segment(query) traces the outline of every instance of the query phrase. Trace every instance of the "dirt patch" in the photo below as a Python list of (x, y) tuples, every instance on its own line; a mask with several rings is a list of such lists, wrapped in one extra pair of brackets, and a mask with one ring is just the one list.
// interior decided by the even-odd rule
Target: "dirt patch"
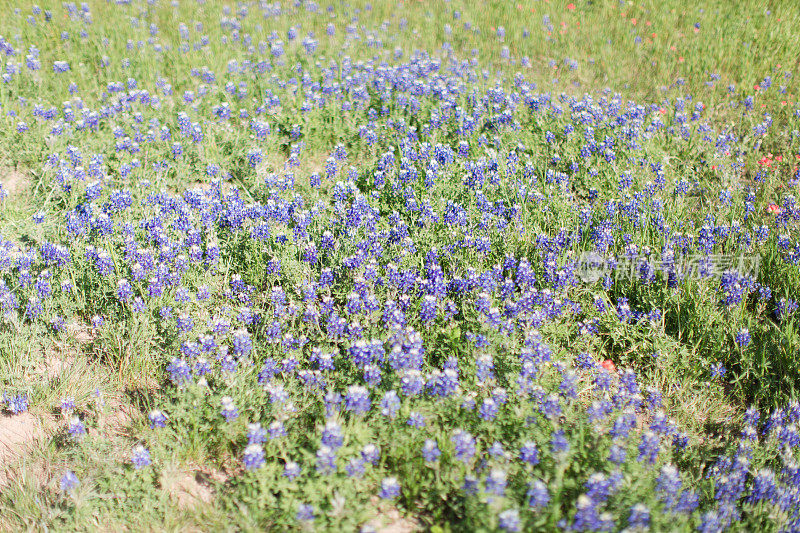
[(136, 410), (133, 406), (115, 401), (109, 401), (104, 407), (98, 418), (98, 433), (111, 434), (121, 436), (126, 436), (136, 414)]
[(30, 451), (38, 440), (44, 437), (44, 430), (39, 420), (30, 413), (26, 412), (12, 416), (0, 415), (0, 485), (6, 484), (9, 474), (9, 465)]
[(389, 506), (380, 506), (380, 500), (376, 498), (372, 498), (372, 503), (378, 507), (378, 515), (367, 524), (373, 528), (379, 533), (411, 533), (423, 530), (420, 524), (414, 520), (409, 519), (403, 516), (397, 508)]
[(67, 331), (79, 344), (83, 345), (88, 344), (94, 340), (94, 336), (92, 335), (88, 326), (75, 322), (69, 322), (66, 327)]
[(195, 476), (204, 484), (209, 485), (213, 482), (215, 483), (222, 484), (226, 483), (231, 478), (225, 472), (211, 468), (203, 468), (203, 470), (195, 472)]
[(28, 176), (24, 173), (12, 167), (0, 167), (0, 185), (2, 185), (2, 190), (6, 192), (9, 196), (16, 196), (28, 188), (30, 181)]
[(174, 502), (178, 508), (185, 510), (190, 509), (203, 504), (209, 504), (213, 502), (213, 492), (208, 483), (208, 478), (205, 474), (198, 472), (173, 471), (164, 473), (161, 478), (161, 485), (168, 492), (170, 500)]
[(75, 362), (74, 358), (54, 356), (48, 356), (39, 368), (37, 368), (37, 373), (41, 375), (46, 375), (49, 380), (55, 380), (60, 378), (71, 369)]

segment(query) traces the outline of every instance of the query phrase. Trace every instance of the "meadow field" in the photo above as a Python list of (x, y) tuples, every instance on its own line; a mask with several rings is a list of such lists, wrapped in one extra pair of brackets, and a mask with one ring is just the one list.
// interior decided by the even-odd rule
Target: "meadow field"
[(800, 100), (800, 3), (783, 1), (353, 1), (92, 0), (88, 2), (0, 1), (0, 531), (356, 531), (365, 532), (680, 531), (800, 532)]

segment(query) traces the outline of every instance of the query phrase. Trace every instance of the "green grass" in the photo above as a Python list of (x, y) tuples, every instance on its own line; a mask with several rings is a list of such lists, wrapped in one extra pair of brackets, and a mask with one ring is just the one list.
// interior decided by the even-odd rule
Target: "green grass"
[[(763, 208), (797, 190), (788, 184), (798, 148), (797, 78), (799, 39), (800, 9), (789, 2), (576, 2), (574, 11), (559, 2), (506, 2), (491, 6), (453, 0), (449, 2), (376, 2), (368, 12), (363, 3), (337, 3), (334, 16), (314, 16), (304, 11), (264, 19), (255, 5), (241, 24), (255, 51), (274, 29), (286, 45), (286, 53), (263, 75), (229, 76), (228, 60), (257, 62), (262, 56), (230, 43), (232, 31), (220, 28), (220, 2), (117, 6), (110, 2), (92, 2), (92, 25), (69, 19), (59, 1), (39, 2), (54, 13), (52, 24), (26, 22), (32, 5), (0, 1), (0, 33), (20, 51), (8, 61), (23, 65), (12, 83), (0, 84), (0, 180), (12, 168), (28, 177), (0, 206), (0, 235), (16, 243), (71, 242), (64, 217), (82, 203), (90, 179), (78, 180), (66, 191), (46, 159), (76, 146), (85, 154), (104, 154), (105, 191), (122, 188), (132, 193), (131, 221), (153, 220), (164, 214), (146, 198), (163, 190), (178, 196), (195, 187), (210, 187), (205, 164), (214, 162), (230, 173), (223, 192), (235, 187), (249, 203), (302, 196), (302, 209), (323, 206), (308, 230), (313, 236), (333, 227), (341, 244), (322, 261), (333, 265), (354, 254), (368, 232), (363, 227), (346, 235), (333, 226), (335, 183), (311, 188), (310, 174), (325, 172), (326, 159), (338, 144), (345, 146), (361, 192), (372, 193), (377, 160), (388, 146), (402, 147), (390, 136), (373, 148), (357, 135), (364, 111), (342, 111), (335, 103), (301, 112), (305, 97), (277, 85), (272, 78), (287, 80), (297, 64), (325, 81), (321, 69), (329, 61), (391, 59), (396, 46), (407, 60), (418, 49), (436, 57), (475, 58), (488, 75), (462, 81), (468, 90), (454, 103), (470, 110), (469, 91), (481, 96), (495, 86), (512, 91), (516, 72), (558, 101), (561, 94), (656, 104), (672, 125), (675, 98), (685, 97), (687, 115), (702, 102), (704, 123), (717, 134), (734, 133), (734, 159), (714, 152), (713, 146), (657, 132), (636, 151), (622, 148), (613, 164), (594, 158), (595, 177), (581, 169), (567, 187), (550, 184), (545, 172), (557, 152), (565, 165), (580, 158), (581, 131), (568, 138), (562, 132), (571, 112), (565, 103), (563, 116), (516, 110), (520, 130), (479, 131), (469, 137), (475, 147), (482, 133), (501, 157), (522, 142), (519, 169), (530, 163), (535, 173), (491, 188), (492, 200), (522, 206), (511, 228), (485, 230), (493, 250), (487, 255), (465, 248), (440, 259), (443, 266), (464, 277), (502, 262), (506, 254), (531, 256), (539, 280), (548, 275), (534, 239), (582, 224), (579, 210), (594, 187), (602, 199), (625, 199), (617, 184), (623, 171), (631, 172), (630, 194), (643, 191), (654, 173), (627, 157), (662, 162), (667, 184), (661, 215), (666, 225), (695, 235), (711, 212), (721, 222), (742, 221), (758, 160), (770, 153), (785, 159), (755, 192), (749, 227), (773, 222)], [(0, 529), (280, 530), (297, 527), (294, 504), (302, 500), (320, 509), (319, 530), (353, 530), (375, 516), (376, 478), (283, 482), (278, 460), (251, 474), (240, 464), (249, 420), (276, 417), (267, 391), (241, 385), (254, 381), (266, 357), (284, 358), (283, 348), (269, 341), (268, 321), (253, 328), (255, 362), (230, 379), (214, 378), (209, 387), (174, 388), (164, 370), (187, 338), (158, 314), (160, 307), (176, 304), (170, 287), (141, 314), (116, 300), (116, 277), (102, 277), (84, 256), (89, 242), (74, 241), (72, 267), (54, 269), (53, 285), (69, 280), (76, 290), (50, 298), (44, 316), (63, 315), (68, 327), (58, 333), (44, 321), (10, 318), (0, 328), (0, 391), (29, 394), (32, 414), (53, 424), (45, 439), (7, 466), (14, 479), (0, 491)], [(711, 457), (730, 450), (747, 405), (775, 408), (798, 396), (800, 340), (796, 319), (778, 322), (765, 303), (752, 296), (730, 307), (722, 306), (718, 281), (693, 279), (674, 291), (661, 283), (576, 286), (569, 296), (583, 308), (573, 319), (543, 325), (542, 332), (559, 360), (572, 362), (580, 352), (636, 370), (643, 384), (663, 391), (665, 412), (688, 434), (691, 443), (680, 465), (705, 497), (714, 489), (704, 478)], [(424, 440), (388, 423), (347, 419), (345, 453), (355, 455), (365, 443), (381, 439), (386, 468), (407, 480), (398, 508), (424, 528), (447, 530), (497, 529), (494, 508), (464, 497), (455, 480), (469, 470), (446, 472), (426, 467), (417, 452)], [(187, 304), (196, 325), (203, 326), (230, 303), (222, 294), (235, 273), (255, 288), (251, 304), (271, 319), (270, 289), (279, 284), (299, 307), (305, 281), (319, 276), (320, 265), (308, 266), (286, 225), (290, 245), (253, 239), (247, 231), (208, 228), (203, 243), (219, 242), (221, 260), (216, 270), (189, 269), (182, 282), (193, 291), (205, 283), (214, 288), (211, 300)], [(524, 339), (490, 330), (470, 300), (458, 301), (458, 319), (419, 329), (426, 347), (426, 368), (440, 367), (453, 354), (472, 376), (477, 349), (465, 339), (466, 331), (488, 331), (498, 370), (519, 370), (506, 354), (520, 352)], [(113, 104), (106, 84), (130, 78), (161, 99), (159, 106), (137, 106), (100, 123), (96, 130), (57, 136), (33, 112), (35, 105), (79, 107), (67, 86), (74, 81), (84, 108), (95, 110)], [(115, 149), (114, 127), (146, 134), (151, 117), (172, 128), (175, 141), (184, 90), (199, 91), (204, 82), (189, 72), (207, 66), (218, 78), (190, 120), (205, 119), (203, 140), (197, 144), (182, 138), (184, 157), (173, 158), (167, 141), (132, 155)], [(570, 411), (578, 451), (571, 466), (547, 463), (548, 480), (563, 488), (563, 506), (555, 505), (553, 515), (531, 518), (528, 527), (547, 530), (571, 513), (583, 479), (601, 465), (607, 444)], [(458, 405), (431, 402), (420, 407), (442, 436), (460, 424), (481, 428), (484, 450), (494, 439), (520, 444), (531, 431), (544, 443), (550, 430), (523, 424), (534, 413), (526, 403), (495, 426), (458, 410)], [(268, 456), (312, 465), (324, 415), (314, 394), (293, 383), (290, 393), (304, 402), (289, 429), (299, 442), (268, 444)], [(439, 221), (415, 230), (421, 215), (409, 212), (403, 190), (377, 190), (381, 232), (397, 228), (388, 218), (395, 211), (414, 231), (417, 250), (449, 244), (451, 227)], [(781, 260), (776, 234), (761, 248), (758, 281), (772, 289), (773, 300), (800, 296), (798, 268)], [(469, 168), (446, 168), (444, 178), (423, 194), (440, 215), (451, 201), (461, 203), (472, 220), (482, 216), (475, 192), (461, 183)], [(416, 115), (369, 86), (368, 106), (422, 129), (442, 109), (423, 96)], [(259, 142), (237, 110), (256, 108), (268, 90), (280, 96), (281, 106), (264, 117), (273, 132)], [(591, 307), (598, 295), (612, 308), (624, 296), (637, 311), (663, 310), (663, 316), (652, 322), (626, 324)], [(175, 473), (200, 474), (211, 501), (189, 508), (176, 500)], [(616, 219), (617, 234), (631, 233), (632, 243), (658, 251), (666, 240), (642, 220)], [(655, 473), (630, 469), (616, 507), (626, 509), (651, 488)], [(90, 432), (82, 441), (69, 438), (57, 404), (72, 395)], [(748, 507), (741, 530), (772, 530), (788, 518), (760, 504)], [(178, 23), (189, 25), (192, 43), (206, 33), (211, 43), (200, 52), (181, 53)], [(130, 467), (130, 448), (139, 442), (147, 444), (155, 464), (141, 472)], [(219, 398), (231, 394), (244, 415), (230, 425), (220, 425)], [(122, 240), (115, 234), (92, 243), (107, 248), (119, 272), (126, 263)], [(265, 174), (294, 172), (295, 189), (278, 193), (264, 184)], [(696, 529), (698, 519), (654, 517), (653, 530)], [(170, 427), (159, 431), (148, 428), (147, 413), (169, 405)], [(226, 101), (234, 112), (229, 126), (212, 124), (212, 105)], [(70, 496), (58, 490), (59, 478), (68, 467), (83, 481)], [(340, 306), (354, 288), (351, 278), (338, 278), (329, 292)], [(510, 476), (509, 491), (523, 495), (532, 472), (520, 469)], [(133, 420), (108, 424), (108, 405), (129, 407)], [(42, 71), (29, 72), (23, 64), (30, 44), (39, 48)], [(299, 41), (312, 30), (321, 44), (314, 58), (307, 57)], [(461, 137), (452, 124), (426, 140), (456, 144)], [(400, 262), (401, 268), (425, 268), (424, 256), (410, 251)], [(759, 465), (779, 457), (774, 442), (757, 448)], [(324, 339), (324, 332), (307, 327), (299, 314), (290, 324), (299, 333)], [(350, 367), (334, 379), (339, 391), (361, 377)], [(224, 91), (225, 82), (247, 82), (247, 95), (240, 99)], [(247, 164), (248, 149), (258, 145), (266, 161), (256, 170)], [(738, 349), (733, 336), (745, 326), (754, 337), (750, 347)], [(592, 246), (587, 233), (568, 247), (574, 258)], [(581, 336), (577, 322), (597, 318), (598, 335)], [(151, 22), (165, 51), (158, 53), (145, 43)], [(358, 10), (359, 41), (346, 38), (345, 27)], [(285, 165), (298, 141), (304, 143), (299, 167)], [(773, 121), (768, 137), (753, 133), (768, 112)], [(559, 372), (548, 366), (540, 380), (549, 386), (559, 383)], [(71, 72), (54, 76), (50, 65), (57, 60), (69, 61)], [(710, 367), (722, 362), (729, 372), (724, 380), (710, 378)], [(519, 184), (543, 194), (540, 202), (522, 199)], [(364, 30), (375, 30), (384, 47), (368, 47)], [(285, 33), (289, 25), (303, 26), (296, 41), (287, 44)], [(753, 93), (755, 113), (743, 114), (741, 100)], [(692, 185), (690, 195), (670, 194), (682, 179)], [(403, 242), (386, 247), (385, 257), (402, 256)], [(368, 333), (380, 332), (377, 314), (364, 324)], [(732, 205), (722, 205), (718, 193), (731, 189)], [(281, 273), (269, 273), (269, 260), (281, 260)], [(324, 36), (328, 21), (336, 23), (336, 37)], [(152, 168), (161, 159), (172, 163), (168, 172)], [(160, 94), (161, 79), (172, 85), (172, 94)], [(101, 314), (106, 323), (96, 331), (90, 322)], [(773, 89), (754, 91), (770, 75)], [(618, 237), (611, 248), (621, 254), (625, 245)], [(16, 133), (19, 121), (28, 122), (29, 132)], [(300, 139), (290, 138), (295, 124), (302, 126)], [(40, 225), (32, 219), (40, 210), (48, 215)], [(605, 218), (599, 204), (590, 222)], [(546, 130), (557, 135), (553, 143), (543, 142)], [(500, 25), (507, 31), (501, 43), (495, 32)], [(739, 250), (729, 241), (719, 251)], [(730, 167), (737, 157), (745, 171)], [(796, 239), (796, 223), (785, 230)], [(502, 58), (506, 46), (515, 62)], [(423, 192), (422, 176), (413, 186)]]

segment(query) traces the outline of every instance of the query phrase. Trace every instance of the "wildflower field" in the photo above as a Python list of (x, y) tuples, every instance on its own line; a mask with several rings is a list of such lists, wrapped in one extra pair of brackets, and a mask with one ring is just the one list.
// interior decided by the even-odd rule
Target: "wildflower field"
[(93, 0), (88, 3), (0, 1), (0, 530), (95, 531), (661, 531), (800, 531), (800, 207), (796, 198), (800, 181), (800, 3), (731, 1), (336, 1)]

